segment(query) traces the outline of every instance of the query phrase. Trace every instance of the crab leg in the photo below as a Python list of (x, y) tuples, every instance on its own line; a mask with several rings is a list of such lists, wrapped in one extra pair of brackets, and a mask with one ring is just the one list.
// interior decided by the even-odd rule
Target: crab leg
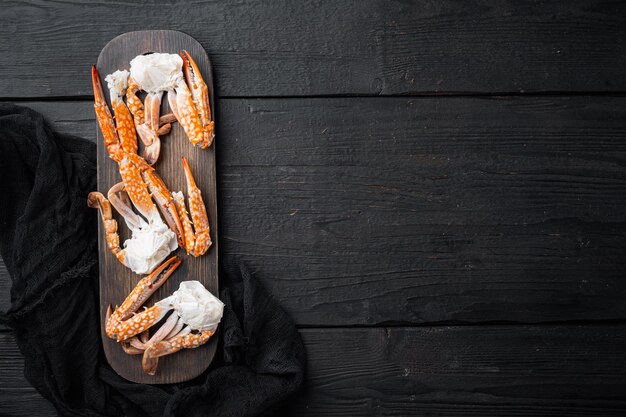
[(94, 107), (98, 123), (103, 136), (105, 146), (109, 154), (112, 159), (119, 162), (121, 159), (121, 152), (120, 143), (112, 115), (105, 100), (98, 72), (94, 64), (92, 67), (92, 82), (94, 93)]
[(112, 204), (125, 219), (130, 228), (134, 225), (144, 225), (143, 220), (133, 212), (129, 204), (113, 195), (124, 190), (141, 214), (149, 221), (161, 221), (157, 208), (151, 199), (154, 198), (168, 226), (176, 235), (179, 245), (184, 247), (183, 228), (174, 204), (172, 195), (154, 169), (136, 154), (126, 154), (120, 163), (120, 171), (123, 181), (123, 186), (117, 183), (109, 192), (109, 198)]
[(179, 316), (175, 313), (172, 313), (167, 319), (153, 335), (146, 344), (149, 345), (158, 342), (166, 338), (166, 337), (176, 326), (179, 320)]
[[(138, 336), (136, 335), (122, 342), (121, 341), (122, 347), (126, 353), (132, 355), (143, 354), (149, 344), (159, 342), (162, 340), (168, 340), (176, 336), (178, 336), (184, 326), (184, 322), (174, 312), (155, 334), (152, 338), (148, 339), (148, 331), (145, 331)], [(185, 334), (190, 332), (189, 328)], [(167, 330), (170, 332), (166, 334)]]
[[(135, 153), (125, 151), (122, 147), (115, 126), (113, 118), (105, 100), (98, 72), (95, 66), (92, 66), (92, 81), (94, 93), (94, 107), (96, 114), (98, 123), (103, 136), (105, 146), (111, 158), (117, 162), (121, 162), (123, 158), (128, 158), (143, 171), (144, 170), (150, 168), (149, 164), (142, 158)], [(137, 133), (139, 129), (137, 125)], [(134, 107), (131, 104), (131, 109)]]
[[(156, 127), (152, 128), (154, 116), (158, 119), (160, 100), (160, 94), (156, 101), (153, 93), (146, 96), (146, 109), (136, 94), (140, 88), (136, 81), (129, 75), (128, 82), (128, 87), (126, 91), (126, 100), (131, 113), (133, 114), (134, 122), (137, 132), (144, 145), (144, 157), (150, 165), (155, 163), (160, 153), (160, 140), (158, 136), (158, 121)], [(153, 110), (156, 104), (156, 112)]]
[(126, 99), (128, 107), (133, 116), (136, 127), (142, 124), (145, 116), (143, 104), (139, 98), (136, 94), (140, 88), (136, 81), (129, 75), (128, 82), (128, 87), (126, 91)]
[(203, 139), (201, 145), (202, 149), (208, 147), (212, 144), (214, 137), (214, 123), (212, 120), (209, 99), (208, 88), (202, 77), (199, 69), (196, 63), (191, 56), (186, 50), (182, 50), (179, 54), (183, 60), (183, 69), (188, 87), (189, 87), (194, 104), (199, 114), (203, 129)]
[(132, 210), (131, 204), (128, 195), (125, 191), (125, 187), (123, 181), (112, 186), (107, 195), (110, 203), (122, 216), (130, 229), (135, 229), (143, 227), (146, 224), (144, 220)]
[[(127, 342), (132, 346), (138, 349), (145, 350), (147, 342), (143, 342), (140, 338), (140, 337), (136, 335), (131, 338), (126, 340), (125, 342)], [(146, 333), (148, 332), (143, 332)]]
[[(179, 195), (174, 198), (177, 206), (179, 217), (182, 218), (183, 226), (186, 236), (184, 241), (192, 247), (187, 251), (197, 257), (203, 255), (208, 250), (212, 243), (210, 235), (210, 228), (205, 205), (202, 198), (200, 189), (197, 186), (186, 158), (182, 157), (182, 161), (187, 185), (187, 192), (189, 208), (195, 232), (191, 233), (189, 229), (189, 218)], [(187, 243), (193, 240), (193, 245)]]
[(140, 280), (133, 290), (120, 306), (112, 314), (110, 304), (107, 310), (105, 330), (108, 337), (115, 338), (119, 341), (128, 339), (146, 330), (154, 324), (161, 320), (169, 309), (161, 307), (157, 304), (137, 314), (133, 315), (158, 288), (166, 281), (182, 262), (177, 256), (172, 256), (147, 276)]
[[(144, 145), (143, 156), (148, 163), (152, 165), (157, 161), (160, 154), (161, 144), (159, 136), (159, 131), (151, 130), (144, 124), (137, 126), (137, 130), (142, 141)], [(163, 134), (169, 133), (165, 130), (162, 130)]]
[(116, 103), (114, 105), (114, 112), (116, 121), (116, 125), (122, 149), (127, 152), (135, 154), (137, 153), (137, 134), (135, 129), (133, 120), (128, 109), (121, 99)]
[(134, 346), (127, 341), (125, 341), (120, 343), (125, 353), (126, 353), (130, 355), (138, 355), (143, 354), (145, 349), (141, 349)]
[(174, 199), (171, 192), (167, 188), (163, 181), (154, 170), (149, 170), (144, 172), (142, 176), (149, 189), (152, 194), (152, 196), (157, 203), (159, 209), (170, 229), (173, 231), (177, 238), (179, 246), (185, 248), (185, 242), (183, 234), (183, 227), (174, 203)]
[(164, 339), (168, 340), (175, 336), (180, 335), (179, 334), (185, 325), (184, 321), (181, 319), (179, 319), (174, 328), (168, 333)]
[(154, 164), (159, 157), (161, 144), (158, 133), (159, 125), (159, 116), (162, 92), (157, 93), (150, 93), (146, 96), (144, 112), (144, 123), (137, 126), (138, 131), (145, 146), (144, 149), (144, 157), (150, 165)]
[(142, 354), (146, 348), (146, 344), (148, 341), (148, 331), (143, 331), (140, 335), (136, 335), (120, 343), (121, 344), (125, 352), (132, 355), (138, 354)]
[(155, 375), (158, 362), (158, 358), (164, 356), (174, 353), (184, 348), (196, 348), (206, 343), (215, 332), (217, 328), (213, 328), (209, 330), (203, 331), (199, 333), (189, 333), (183, 334), (184, 331), (180, 334), (172, 339), (152, 344), (147, 347), (142, 358), (142, 366), (145, 372), (151, 375)]
[(157, 208), (154, 204), (148, 191), (148, 187), (141, 175), (139, 168), (128, 159), (125, 157), (119, 164), (120, 170), (120, 174), (125, 185), (125, 189), (137, 210), (149, 221), (161, 221)]
[(159, 305), (155, 305), (136, 314), (127, 320), (123, 321), (116, 326), (114, 335), (117, 339), (118, 342), (123, 341), (134, 336), (138, 333), (145, 331), (162, 319), (169, 310)]
[(124, 102), (123, 97), (127, 88), (127, 84), (129, 76), (127, 71), (122, 71), (118, 70), (108, 75), (105, 79), (108, 84), (110, 94), (111, 102), (115, 117), (116, 127), (121, 147), (126, 152), (136, 154), (137, 150), (137, 135), (135, 129), (134, 122), (128, 108)]
[(177, 97), (176, 90), (172, 89), (167, 91), (167, 97), (168, 103), (172, 111), (171, 115), (172, 114), (180, 124), (181, 116), (178, 110)]
[(172, 127), (170, 123), (166, 123), (168, 124), (161, 125), (157, 131), (157, 135), (160, 136), (162, 136), (168, 134), (171, 130)]
[(165, 125), (174, 123), (177, 119), (173, 113), (168, 113), (160, 116), (159, 120), (159, 124), (162, 128)]
[(190, 218), (185, 206), (184, 196), (183, 196), (182, 192), (173, 192), (172, 195), (174, 197), (174, 201), (178, 216), (182, 223), (182, 228), (184, 235), (184, 239), (185, 243), (183, 247), (188, 255), (194, 251), (195, 241), (195, 237)]
[(112, 214), (111, 205), (107, 199), (99, 192), (93, 192), (89, 193), (87, 202), (89, 207), (99, 209), (104, 227), (106, 240), (108, 249), (114, 254), (121, 263), (125, 265), (125, 251), (120, 248), (119, 243), (118, 226), (116, 220), (112, 218)]

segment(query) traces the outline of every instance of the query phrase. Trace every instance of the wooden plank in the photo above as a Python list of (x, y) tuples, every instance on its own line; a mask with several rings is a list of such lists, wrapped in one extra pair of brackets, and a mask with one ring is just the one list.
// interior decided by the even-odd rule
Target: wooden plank
[(5, 4), (0, 19), (0, 39), (11, 40), (1, 44), (0, 97), (21, 97), (90, 96), (89, 67), (96, 59), (101, 48), (118, 34), (134, 30), (167, 28), (185, 31), (200, 41), (215, 63), (218, 96), (286, 96), (351, 94), (372, 95), (466, 92), (599, 91), (626, 91), (626, 27), (623, 23), (626, 7), (623, 3), (581, 0), (568, 2), (502, 2), (431, 0), (418, 3), (378, 0), (339, 2), (319, 2), (295, 5), (287, 0), (273, 1), (217, 2), (209, 0), (189, 0), (155, 6), (140, 2), (91, 2), (87, 5), (78, 0), (16, 0)]
[[(527, 322), (620, 319), (626, 316), (625, 260), (622, 249), (626, 244), (626, 172), (623, 162), (626, 156), (626, 98), (615, 97), (582, 97), (434, 98), (393, 98), (220, 100), (217, 142), (222, 264), (229, 271), (242, 259), (250, 264), (301, 326), (393, 323), (434, 323), (444, 321), (512, 321)], [(86, 136), (93, 135), (90, 103), (47, 103), (34, 106), (45, 112), (52, 107), (65, 120), (58, 127)]]
[(425, 415), (493, 416), (510, 415), (623, 415), (626, 404), (623, 395), (626, 382), (622, 348), (626, 347), (625, 326), (573, 327), (547, 326), (495, 326), (479, 327), (461, 327), (306, 330), (303, 334), (309, 358), (306, 392), (292, 408), (293, 415)]
[[(193, 280), (201, 282), (212, 294), (219, 294), (218, 275), (218, 235), (215, 146), (205, 149), (192, 146), (181, 125), (176, 123), (169, 134), (163, 137), (161, 153), (155, 167), (159, 175), (173, 192), (184, 190), (184, 196), (188, 196), (181, 158), (186, 157), (203, 196), (211, 228), (210, 232), (212, 244), (207, 253), (200, 257), (187, 256), (181, 247), (175, 253), (184, 261), (174, 274), (155, 293), (144, 306), (149, 307), (156, 302), (169, 296), (178, 289), (181, 282)], [(214, 337), (198, 349), (186, 349), (174, 355), (161, 358), (155, 375), (148, 375), (142, 369), (140, 356), (125, 354), (118, 342), (105, 336), (104, 321), (108, 306), (122, 304), (139, 280), (138, 276), (120, 263), (107, 247), (103, 223), (99, 222), (100, 311), (102, 323), (101, 330), (106, 357), (114, 370), (128, 380), (139, 383), (161, 384), (187, 381), (194, 378), (208, 368), (215, 354), (218, 337)], [(130, 68), (130, 62), (135, 56), (150, 52), (172, 53), (177, 54), (183, 49), (187, 50), (196, 62), (209, 89), (211, 108), (215, 109), (211, 63), (201, 45), (191, 37), (181, 32), (164, 30), (134, 32), (120, 35), (105, 46), (99, 56), (97, 67), (101, 74), (110, 74), (120, 68)], [(98, 190), (105, 194), (112, 186), (121, 181), (118, 164), (111, 160), (99, 130), (97, 134), (98, 154)], [(127, 229), (121, 216), (116, 216), (120, 230)], [(165, 102), (161, 104), (170, 111)]]
[(13, 334), (9, 332), (0, 333), (0, 415), (13, 417), (24, 416), (57, 416), (54, 407), (37, 392), (24, 377), (24, 359), (17, 347)]
[[(289, 402), (287, 416), (366, 416), (395, 415), (498, 416), (570, 415), (587, 416), (625, 415), (626, 407), (623, 393), (626, 388), (626, 365), (623, 358), (626, 347), (626, 328), (622, 325), (599, 326), (481, 326), (414, 328), (324, 329), (301, 329), (308, 356), (307, 373), (304, 391)], [(36, 400), (34, 391), (25, 389), (21, 369), (22, 363), (9, 333), (0, 334), (0, 408), (12, 416), (53, 415), (44, 399)]]

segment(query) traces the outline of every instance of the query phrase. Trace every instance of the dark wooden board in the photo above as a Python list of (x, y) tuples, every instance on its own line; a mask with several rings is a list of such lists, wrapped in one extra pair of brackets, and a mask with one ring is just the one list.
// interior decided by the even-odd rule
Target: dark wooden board
[[(441, 321), (506, 321), (529, 322), (617, 319), (626, 318), (626, 282), (623, 278), (626, 262), (622, 248), (626, 246), (626, 141), (626, 97), (578, 97), (428, 98), (270, 99), (219, 99), (218, 134), (219, 172), (222, 265), (233, 269), (241, 257), (250, 264), (300, 325), (317, 326), (371, 325), (389, 322), (434, 323)], [(93, 138), (96, 131), (91, 103), (28, 103), (48, 116), (58, 130)]]
[[(145, 305), (149, 307), (155, 302), (168, 296), (179, 287), (180, 281), (199, 280), (213, 294), (218, 295), (218, 246), (217, 201), (215, 166), (215, 146), (205, 150), (192, 146), (180, 125), (175, 123), (170, 134), (162, 138), (161, 156), (155, 167), (171, 191), (186, 190), (181, 157), (186, 156), (202, 193), (209, 217), (213, 245), (204, 256), (196, 258), (186, 255), (182, 249), (175, 251), (183, 260), (182, 265)], [(120, 305), (136, 284), (140, 278), (118, 261), (107, 248), (102, 223), (99, 222), (100, 284), (100, 297), (103, 341), (105, 353), (110, 364), (124, 378), (136, 382), (157, 384), (178, 382), (192, 379), (204, 371), (212, 361), (217, 345), (217, 335), (202, 347), (194, 349), (185, 349), (175, 354), (160, 359), (156, 375), (152, 376), (145, 374), (141, 368), (141, 355), (126, 355), (118, 343), (108, 338), (104, 332), (104, 318), (108, 304)], [(149, 52), (177, 53), (183, 49), (187, 50), (196, 61), (211, 93), (211, 106), (214, 110), (212, 70), (208, 56), (200, 44), (184, 33), (173, 31), (142, 31), (128, 33), (117, 37), (109, 42), (100, 53), (97, 66), (102, 78), (118, 69), (129, 69), (131, 58)], [(98, 189), (105, 194), (116, 183), (121, 181), (118, 165), (110, 159), (98, 129), (97, 133), (98, 155)], [(126, 228), (120, 216), (116, 216), (120, 230)], [(162, 115), (169, 110), (167, 103), (163, 103)]]
[(178, 29), (195, 36), (208, 51), (214, 63), (219, 96), (288, 96), (356, 94), (361, 95), (469, 92), (594, 91), (626, 91), (626, 51), (626, 4), (617, 1), (585, 0), (562, 2), (473, 1), (433, 0), (418, 2), (374, 0), (296, 4), (287, 0), (272, 1), (218, 2), (210, 0), (171, 2), (159, 2), (158, 6), (144, 2), (67, 1), (18, 0), (4, 3), (0, 19), (0, 49), (5, 65), (0, 65), (0, 97), (29, 97), (90, 96), (88, 66), (106, 43), (118, 34), (139, 29)]
[[(623, 394), (626, 387), (626, 364), (623, 359), (626, 348), (626, 327), (622, 325), (578, 326), (520, 326), (475, 326), (419, 328), (317, 329), (301, 329), (308, 356), (306, 381), (303, 391), (290, 401), (286, 416), (382, 416), (437, 415), (454, 416), (592, 416), (625, 415), (626, 401)], [(10, 416), (53, 416), (50, 405), (27, 386), (22, 374), (22, 361), (10, 333), (0, 334), (0, 409)]]

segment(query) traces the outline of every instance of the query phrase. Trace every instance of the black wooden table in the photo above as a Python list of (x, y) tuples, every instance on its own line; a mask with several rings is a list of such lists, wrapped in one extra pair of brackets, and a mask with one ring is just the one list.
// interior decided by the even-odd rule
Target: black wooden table
[[(288, 405), (292, 416), (439, 415), (626, 415), (626, 4), (602, 1), (551, 2), (401, 1), (185, 1), (178, 5), (128, 2), (15, 0), (3, 2), (0, 14), (0, 99), (20, 102), (43, 113), (58, 130), (95, 139), (89, 68), (103, 46), (119, 33), (140, 29), (177, 29), (197, 37), (214, 61), (218, 100), (217, 140), (221, 263), (245, 259), (298, 322), (309, 356), (306, 389)], [(52, 416), (55, 410), (24, 381), (21, 358), (9, 329), (0, 329), (0, 416)], [(8, 308), (10, 279), (0, 264), (1, 309)]]

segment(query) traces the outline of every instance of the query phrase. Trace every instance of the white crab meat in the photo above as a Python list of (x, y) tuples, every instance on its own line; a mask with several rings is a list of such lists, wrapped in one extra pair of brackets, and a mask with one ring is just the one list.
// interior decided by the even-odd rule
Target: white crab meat
[(118, 70), (104, 77), (111, 95), (111, 102), (121, 101), (125, 94), (128, 86), (128, 78), (130, 73), (126, 70)]
[(177, 54), (157, 53), (146, 55), (140, 55), (131, 60), (130, 74), (140, 87), (144, 91), (155, 94), (173, 89), (183, 77), (182, 68), (183, 63), (182, 58)]
[(224, 303), (205, 288), (203, 284), (198, 281), (184, 281), (172, 295), (155, 304), (168, 310), (173, 309), (183, 322), (192, 329), (201, 331), (213, 329), (220, 323), (223, 313)]
[(124, 245), (126, 254), (125, 259), (126, 265), (137, 274), (144, 274), (149, 273), (153, 270), (173, 251), (178, 247), (176, 235), (161, 221), (154, 221), (137, 228), (132, 228), (132, 237), (125, 241)]

